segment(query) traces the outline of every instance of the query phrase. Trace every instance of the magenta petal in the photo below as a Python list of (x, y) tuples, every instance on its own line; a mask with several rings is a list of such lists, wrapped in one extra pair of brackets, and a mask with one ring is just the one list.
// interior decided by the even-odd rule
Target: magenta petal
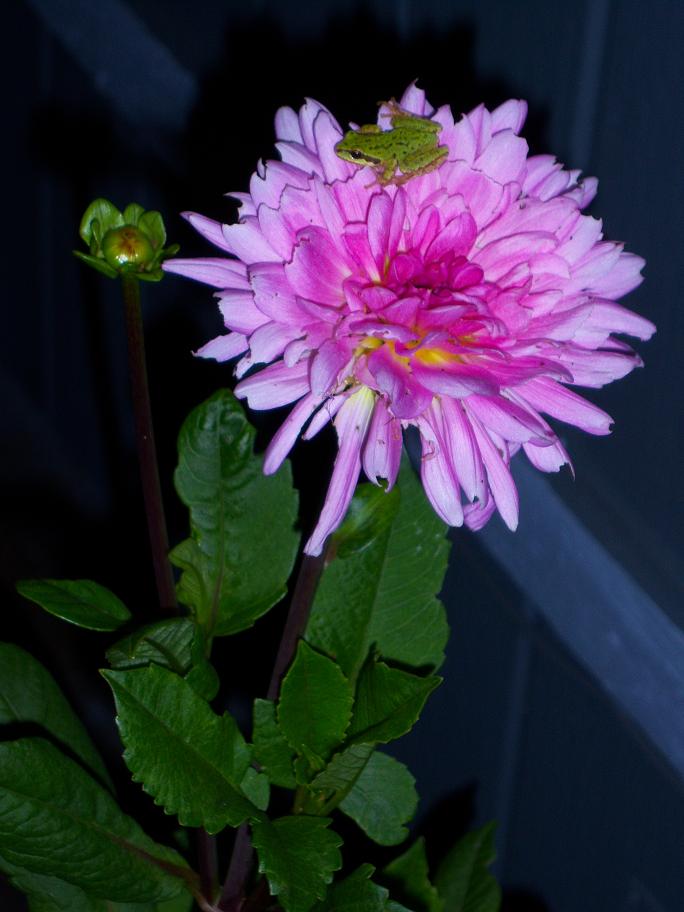
[(414, 418), (422, 413), (429, 404), (433, 397), (432, 393), (413, 380), (407, 368), (398, 363), (383, 347), (373, 352), (368, 359), (368, 367), (377, 385), (378, 390), (384, 393), (390, 403), (390, 409), (394, 417), (402, 419)]
[(347, 392), (327, 399), (313, 416), (306, 430), (302, 435), (303, 440), (309, 440), (314, 438), (318, 432), (337, 416), (336, 415), (348, 397)]
[(534, 441), (537, 445), (550, 445), (554, 440), (555, 435), (547, 430), (542, 422), (510, 401), (502, 397), (488, 397), (473, 395), (468, 398), (467, 407), (470, 413), (476, 415), (485, 429), (493, 431), (505, 440), (522, 443), (530, 441)]
[(464, 212), (449, 221), (432, 242), (425, 253), (426, 260), (433, 261), (442, 257), (445, 253), (450, 252), (455, 256), (465, 255), (470, 251), (477, 234), (477, 226), (471, 214)]
[(330, 484), (319, 520), (304, 549), (305, 553), (314, 556), (321, 553), (328, 535), (336, 529), (342, 521), (352, 498), (361, 469), (360, 452), (372, 413), (375, 399), (374, 395), (367, 387), (362, 387), (347, 399), (337, 415), (335, 422), (339, 443), (339, 449), (335, 462)]

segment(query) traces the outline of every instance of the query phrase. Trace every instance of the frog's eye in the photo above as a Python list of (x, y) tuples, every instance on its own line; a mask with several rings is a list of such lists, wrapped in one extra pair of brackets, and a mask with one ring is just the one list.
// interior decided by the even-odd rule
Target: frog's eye
[(363, 153), (356, 150), (351, 150), (350, 153), (351, 158), (355, 160), (361, 160), (365, 157)]

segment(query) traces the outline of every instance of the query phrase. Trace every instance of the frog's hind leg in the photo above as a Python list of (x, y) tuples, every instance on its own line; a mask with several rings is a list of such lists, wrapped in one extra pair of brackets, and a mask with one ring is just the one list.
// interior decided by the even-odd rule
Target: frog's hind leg
[(448, 148), (445, 146), (438, 146), (437, 148), (425, 151), (414, 153), (406, 157), (405, 161), (406, 167), (411, 169), (407, 173), (403, 173), (395, 179), (394, 183), (398, 185), (404, 184), (414, 177), (424, 175), (438, 168), (446, 158), (448, 154)]

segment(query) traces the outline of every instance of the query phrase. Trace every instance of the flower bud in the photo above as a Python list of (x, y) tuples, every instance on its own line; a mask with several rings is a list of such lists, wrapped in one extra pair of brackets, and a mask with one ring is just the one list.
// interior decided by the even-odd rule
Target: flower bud
[(127, 272), (143, 269), (151, 264), (156, 254), (148, 237), (136, 227), (131, 225), (124, 226), (108, 230), (103, 238), (101, 248), (105, 261), (115, 269)]

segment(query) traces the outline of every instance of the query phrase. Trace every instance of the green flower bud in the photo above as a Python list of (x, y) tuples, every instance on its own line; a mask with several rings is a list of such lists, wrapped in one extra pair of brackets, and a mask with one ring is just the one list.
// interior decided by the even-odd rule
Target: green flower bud
[(108, 230), (102, 240), (101, 248), (105, 261), (115, 269), (127, 272), (140, 270), (150, 266), (156, 257), (156, 253), (148, 237), (136, 227), (131, 225), (124, 226)]
[(93, 268), (111, 278), (124, 275), (147, 281), (159, 281), (163, 276), (161, 265), (164, 259), (178, 252), (178, 244), (165, 247), (166, 233), (161, 215), (155, 211), (145, 211), (139, 204), (131, 203), (121, 212), (108, 200), (98, 198), (91, 203), (84, 213), (80, 227), (81, 238), (89, 248), (89, 254), (74, 250), (76, 256)]

